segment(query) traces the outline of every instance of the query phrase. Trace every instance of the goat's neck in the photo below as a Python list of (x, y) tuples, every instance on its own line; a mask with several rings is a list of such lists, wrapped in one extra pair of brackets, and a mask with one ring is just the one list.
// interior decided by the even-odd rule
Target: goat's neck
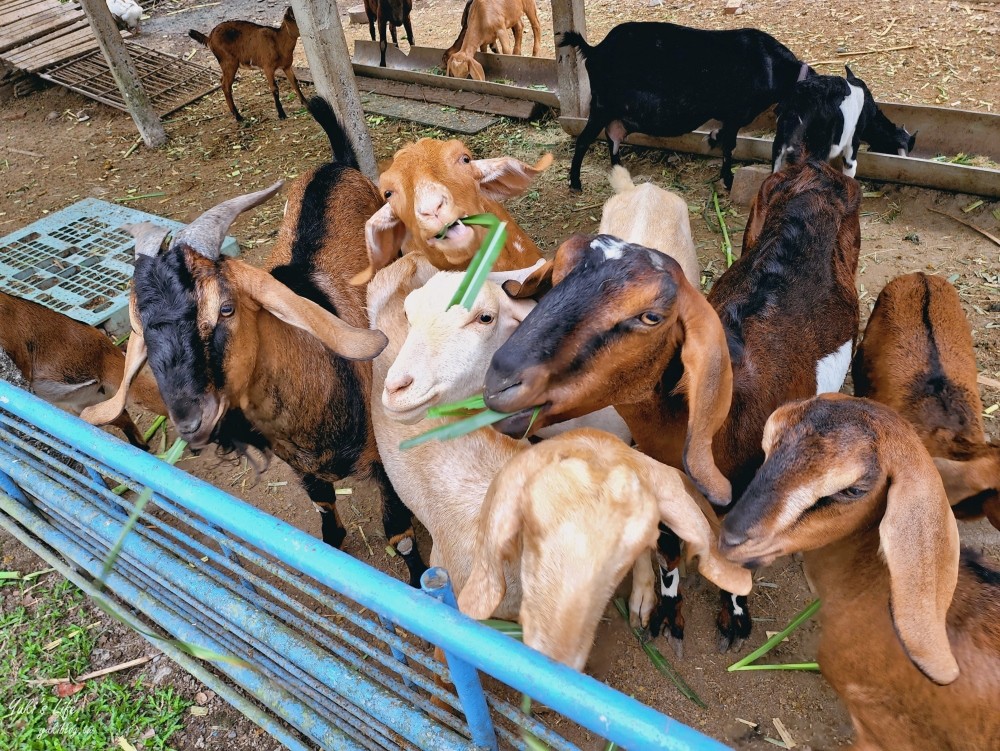
[(679, 367), (679, 355), (665, 366), (663, 374), (655, 387), (635, 401), (614, 406), (626, 423), (639, 451), (665, 464), (683, 470), (683, 453), (687, 430), (688, 411), (686, 397), (674, 392), (684, 372)]
[(880, 540), (877, 525), (867, 530), (860, 530), (843, 539), (818, 549), (803, 553), (803, 557), (807, 579), (823, 603), (822, 617), (825, 624), (842, 619), (850, 623), (855, 619), (859, 601), (873, 599), (884, 600), (887, 609), (889, 593), (889, 572), (879, 552)]
[(495, 215), (502, 221), (507, 221), (507, 241), (494, 267), (493, 271), (509, 271), (531, 267), (542, 257), (535, 243), (530, 237), (513, 219), (507, 210), (497, 201), (483, 197), (484, 211)]

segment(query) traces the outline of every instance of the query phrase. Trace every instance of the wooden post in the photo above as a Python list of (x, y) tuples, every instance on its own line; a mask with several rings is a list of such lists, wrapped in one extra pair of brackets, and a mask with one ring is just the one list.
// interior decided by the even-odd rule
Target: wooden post
[(305, 0), (291, 0), (312, 77), (318, 94), (324, 97), (337, 112), (356, 153), (361, 171), (373, 180), (377, 180), (377, 170), (371, 138), (362, 108), (346, 39), (344, 35), (336, 3)]
[(163, 145), (167, 139), (166, 133), (143, 88), (137, 71), (128, 53), (105, 0), (80, 0), (102, 53), (118, 86), (126, 106), (135, 123), (144, 142), (149, 147), (154, 148)]
[[(558, 93), (560, 104), (560, 118), (586, 118), (589, 110), (590, 90), (586, 70), (575, 48), (567, 47), (556, 47), (556, 54)], [(586, 36), (586, 28), (584, 0), (552, 0), (553, 32), (557, 36), (563, 32), (572, 30)]]

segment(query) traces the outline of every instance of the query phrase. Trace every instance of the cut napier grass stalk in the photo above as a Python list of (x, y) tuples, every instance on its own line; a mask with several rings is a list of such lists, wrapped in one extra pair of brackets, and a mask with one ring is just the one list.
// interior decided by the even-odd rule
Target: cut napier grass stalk
[[(488, 213), (470, 216), (457, 221), (463, 224), (483, 226), (488, 228), (485, 239), (473, 258), (460, 284), (448, 305), (448, 309), (456, 305), (460, 305), (470, 311), (473, 304), (506, 242), (506, 222), (501, 221), (494, 215)], [(442, 230), (440, 237), (449, 229), (450, 225)]]
[(727, 668), (728, 672), (755, 670), (793, 670), (816, 671), (820, 670), (817, 662), (768, 665), (759, 665), (751, 664), (774, 648), (786, 637), (817, 612), (822, 604), (818, 598), (796, 615), (787, 627), (770, 638), (759, 648)]
[[(670, 663), (654, 645), (648, 635), (642, 628), (630, 627), (650, 661), (657, 670), (671, 680), (681, 694), (703, 709), (707, 709), (708, 705), (704, 702), (674, 669)], [(629, 622), (629, 609), (623, 598), (614, 598), (614, 605), (625, 621)]]
[[(400, 450), (406, 450), (432, 440), (444, 441), (460, 437), (497, 422), (513, 414), (500, 412), (486, 408), (483, 395), (476, 395), (459, 401), (429, 408), (426, 414), (427, 418), (441, 418), (455, 416), (479, 410), (465, 418), (439, 426), (404, 441), (399, 444)], [(535, 407), (525, 435), (529, 432), (541, 408)]]
[(713, 189), (712, 197), (715, 210), (723, 236), (723, 249), (727, 268), (732, 266), (734, 260), (733, 255), (732, 243), (729, 237), (727, 224), (721, 211), (718, 199), (717, 192)]

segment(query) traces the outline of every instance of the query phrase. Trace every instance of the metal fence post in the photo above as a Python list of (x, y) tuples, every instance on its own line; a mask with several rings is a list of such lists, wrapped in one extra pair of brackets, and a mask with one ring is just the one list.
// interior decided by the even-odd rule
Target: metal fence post
[[(455, 687), (469, 726), (473, 741), (480, 750), (497, 751), (498, 747), (496, 734), (482, 688), (478, 673), (474, 667), (448, 651), (444, 651), (452, 681)], [(458, 607), (448, 573), (440, 567), (433, 567), (424, 572), (421, 578), (421, 587), (426, 593), (453, 608)]]

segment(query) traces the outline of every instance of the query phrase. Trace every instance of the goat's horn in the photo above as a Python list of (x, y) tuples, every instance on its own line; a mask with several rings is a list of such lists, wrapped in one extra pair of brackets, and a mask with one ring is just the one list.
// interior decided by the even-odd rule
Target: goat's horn
[(193, 222), (178, 232), (171, 243), (171, 248), (183, 243), (205, 257), (213, 260), (218, 258), (225, 235), (233, 221), (243, 212), (259, 205), (277, 193), (283, 185), (283, 181), (279, 181), (266, 189), (230, 199), (205, 212)]
[(164, 239), (170, 232), (170, 230), (150, 222), (142, 222), (133, 224), (123, 224), (120, 229), (129, 233), (135, 238), (135, 250), (136, 256), (142, 255), (155, 258), (158, 254)]

